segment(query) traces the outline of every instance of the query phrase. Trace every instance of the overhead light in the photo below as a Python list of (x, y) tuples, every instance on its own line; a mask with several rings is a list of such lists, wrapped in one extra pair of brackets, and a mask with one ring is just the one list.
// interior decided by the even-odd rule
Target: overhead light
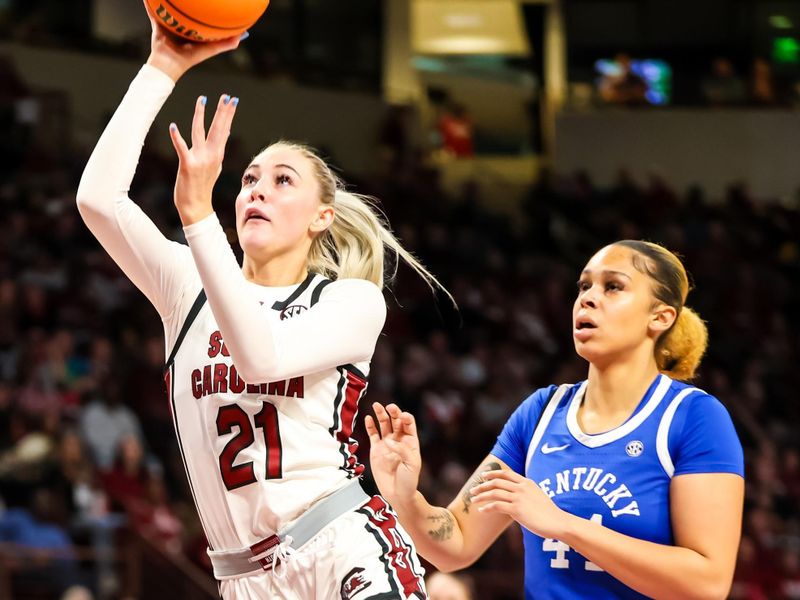
[(481, 27), (484, 23), (484, 19), (481, 14), (475, 13), (452, 13), (444, 16), (444, 21), (446, 25), (454, 29), (476, 29)]
[(525, 28), (522, 10), (517, 0), (414, 0), (412, 6), (412, 46), (416, 54), (427, 55), (474, 54), (490, 54), (512, 56), (527, 56), (531, 51)]

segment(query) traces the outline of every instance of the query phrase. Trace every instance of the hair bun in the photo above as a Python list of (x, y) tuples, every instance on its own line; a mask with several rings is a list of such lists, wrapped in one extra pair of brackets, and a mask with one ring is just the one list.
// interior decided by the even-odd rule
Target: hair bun
[(704, 321), (691, 308), (683, 307), (671, 329), (660, 339), (656, 355), (659, 370), (673, 379), (682, 380), (691, 380), (694, 376), (697, 369), (706, 350), (708, 339), (708, 333)]

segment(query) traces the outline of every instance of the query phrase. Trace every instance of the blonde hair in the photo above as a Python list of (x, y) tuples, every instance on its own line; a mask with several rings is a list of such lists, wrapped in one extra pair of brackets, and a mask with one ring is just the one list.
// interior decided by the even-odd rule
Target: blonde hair
[[(432, 273), (411, 253), (405, 249), (394, 235), (383, 212), (377, 206), (375, 199), (346, 191), (343, 183), (324, 160), (310, 146), (286, 141), (279, 141), (265, 148), (262, 152), (275, 147), (287, 148), (298, 152), (311, 162), (320, 188), (320, 200), (322, 204), (334, 206), (335, 214), (332, 224), (314, 239), (308, 255), (308, 269), (334, 280), (350, 278), (364, 279), (373, 282), (381, 288), (395, 279), (400, 259), (406, 262), (428, 285), (434, 291), (437, 286), (455, 303), (451, 295)], [(388, 274), (385, 267), (385, 252), (387, 248), (393, 253), (395, 259)]]
[(624, 240), (613, 244), (634, 250), (633, 264), (636, 269), (648, 275), (653, 281), (653, 292), (656, 300), (677, 309), (677, 316), (672, 326), (658, 338), (655, 348), (655, 357), (660, 372), (674, 379), (689, 380), (693, 378), (707, 347), (708, 335), (706, 325), (696, 312), (685, 305), (688, 294), (691, 288), (687, 273), (680, 259), (667, 249), (655, 243), (635, 240)]

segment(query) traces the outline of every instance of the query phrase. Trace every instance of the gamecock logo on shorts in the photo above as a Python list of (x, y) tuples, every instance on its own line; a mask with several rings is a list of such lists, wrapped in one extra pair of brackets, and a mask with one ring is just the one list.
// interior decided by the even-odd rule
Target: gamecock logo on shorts
[(307, 307), (300, 305), (292, 305), (282, 310), (280, 314), (280, 319), (285, 320), (293, 317), (298, 315), (307, 310)]
[(370, 586), (371, 582), (367, 581), (361, 573), (365, 570), (359, 567), (354, 567), (347, 575), (342, 582), (341, 591), (341, 596), (342, 600), (351, 600), (357, 594)]

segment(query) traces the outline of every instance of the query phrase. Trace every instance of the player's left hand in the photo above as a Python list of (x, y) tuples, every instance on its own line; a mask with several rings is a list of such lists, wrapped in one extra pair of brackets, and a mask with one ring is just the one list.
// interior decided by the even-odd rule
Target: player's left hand
[(179, 78), (194, 66), (214, 56), (238, 48), (242, 38), (238, 35), (218, 41), (197, 43), (189, 41), (172, 34), (162, 24), (146, 0), (142, 0), (151, 25), (151, 52), (148, 58), (147, 63), (163, 72), (177, 82)]
[(508, 469), (488, 471), (482, 474), (483, 483), (472, 489), (472, 502), (477, 507), (479, 512), (506, 514), (533, 533), (546, 538), (560, 539), (564, 532), (569, 514), (557, 507), (535, 482)]
[(238, 99), (223, 94), (218, 102), (216, 112), (207, 136), (205, 129), (205, 111), (204, 96), (197, 99), (191, 133), (191, 149), (187, 144), (174, 123), (170, 125), (170, 136), (179, 158), (179, 166), (174, 193), (174, 201), (183, 225), (187, 226), (209, 216), (213, 211), (212, 200), (213, 188), (221, 172), (225, 149), (238, 103)]

